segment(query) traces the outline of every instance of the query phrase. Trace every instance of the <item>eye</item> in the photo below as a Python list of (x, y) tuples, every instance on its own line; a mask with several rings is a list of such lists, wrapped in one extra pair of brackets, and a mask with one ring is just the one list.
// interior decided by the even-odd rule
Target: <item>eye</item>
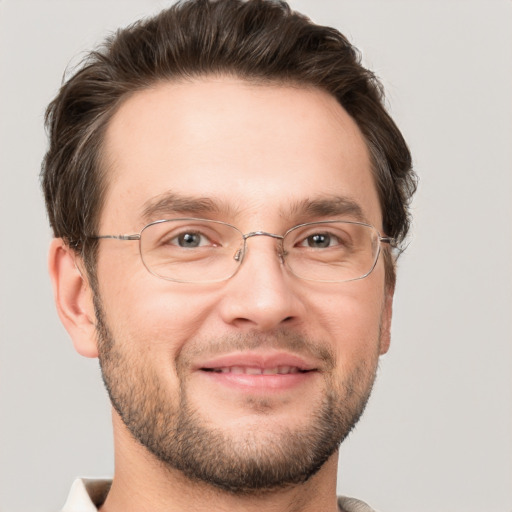
[(203, 246), (214, 246), (215, 244), (211, 242), (209, 238), (203, 234), (199, 232), (187, 231), (173, 237), (168, 240), (167, 244), (175, 245), (184, 248), (195, 248)]
[(307, 237), (301, 241), (298, 245), (302, 247), (319, 248), (326, 248), (336, 246), (342, 244), (341, 240), (336, 236), (330, 233), (316, 233)]

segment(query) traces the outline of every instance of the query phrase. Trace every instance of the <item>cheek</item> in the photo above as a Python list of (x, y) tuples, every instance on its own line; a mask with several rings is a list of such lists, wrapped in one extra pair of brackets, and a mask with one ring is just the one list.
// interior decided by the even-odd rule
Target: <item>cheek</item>
[(361, 360), (368, 357), (373, 357), (373, 353), (378, 353), (382, 314), (384, 292), (382, 286), (376, 286), (368, 277), (367, 280), (355, 281), (351, 283), (342, 283), (343, 289), (324, 300), (321, 308), (311, 305), (311, 309), (316, 311), (316, 317), (324, 332), (330, 339), (340, 365), (350, 364), (357, 360)]
[(152, 275), (137, 261), (135, 263), (119, 258), (114, 266), (111, 262), (116, 260), (105, 257), (105, 261), (98, 260), (98, 278), (102, 302), (109, 326), (117, 342), (129, 344), (131, 351), (146, 351), (151, 350), (164, 351), (172, 356), (179, 351), (184, 343), (198, 332), (215, 303), (212, 294), (195, 286), (163, 280)]

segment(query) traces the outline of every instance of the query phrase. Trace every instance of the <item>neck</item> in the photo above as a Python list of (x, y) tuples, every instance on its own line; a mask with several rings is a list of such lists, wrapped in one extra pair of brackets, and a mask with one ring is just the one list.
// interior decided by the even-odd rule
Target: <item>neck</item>
[(162, 512), (166, 511), (181, 512), (204, 512), (214, 510), (220, 512), (236, 510), (242, 512), (259, 512), (263, 509), (267, 512), (315, 512), (319, 510), (333, 512), (338, 510), (336, 500), (337, 453), (330, 457), (316, 474), (304, 483), (277, 490), (251, 494), (237, 495), (220, 490), (206, 483), (193, 481), (186, 477), (179, 471), (165, 466), (136, 441), (131, 436), (115, 413), (114, 415), (115, 473), (111, 489), (104, 504), (101, 508), (101, 512)]

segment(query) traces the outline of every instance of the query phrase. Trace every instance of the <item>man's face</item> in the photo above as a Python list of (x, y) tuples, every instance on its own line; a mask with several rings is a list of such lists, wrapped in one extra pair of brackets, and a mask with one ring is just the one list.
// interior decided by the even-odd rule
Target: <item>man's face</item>
[[(254, 237), (247, 240), (248, 251), (238, 272), (227, 281), (205, 284), (168, 282), (149, 273), (142, 263), (137, 241), (101, 240), (97, 264), (98, 288), (96, 298), (100, 359), (105, 381), (115, 408), (132, 435), (168, 466), (232, 492), (250, 492), (300, 482), (312, 475), (334, 453), (363, 410), (373, 382), (379, 354), (387, 351), (392, 297), (385, 289), (383, 257), (366, 279), (343, 283), (319, 283), (298, 279), (284, 267), (277, 252), (278, 242), (271, 237)], [(137, 233), (150, 221), (166, 218), (197, 217), (228, 222), (246, 233), (260, 230), (281, 235), (296, 224), (338, 218), (367, 221), (381, 231), (381, 213), (365, 144), (356, 124), (330, 95), (315, 89), (255, 85), (229, 78), (207, 78), (190, 83), (160, 84), (131, 96), (114, 116), (107, 131), (104, 163), (108, 172), (108, 189), (100, 223), (100, 234)], [(346, 203), (356, 205), (361, 215), (356, 219)]]

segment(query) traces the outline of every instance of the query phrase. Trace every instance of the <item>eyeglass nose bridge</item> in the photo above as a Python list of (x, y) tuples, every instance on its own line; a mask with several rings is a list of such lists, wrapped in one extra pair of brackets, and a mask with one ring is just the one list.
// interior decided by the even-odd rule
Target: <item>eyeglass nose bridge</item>
[[(255, 232), (250, 232), (246, 234), (243, 234), (243, 247), (236, 252), (234, 256), (235, 261), (239, 262), (241, 264), (243, 260), (246, 253), (246, 239), (256, 236), (266, 236), (283, 241), (284, 237), (283, 235), (279, 235), (263, 231), (253, 231)], [(281, 253), (281, 259), (283, 259), (283, 255)]]
[(243, 235), (243, 237), (244, 241), (251, 237), (256, 236), (267, 236), (281, 240), (284, 239), (284, 236), (271, 233), (263, 231), (254, 231), (256, 232), (251, 232)]

